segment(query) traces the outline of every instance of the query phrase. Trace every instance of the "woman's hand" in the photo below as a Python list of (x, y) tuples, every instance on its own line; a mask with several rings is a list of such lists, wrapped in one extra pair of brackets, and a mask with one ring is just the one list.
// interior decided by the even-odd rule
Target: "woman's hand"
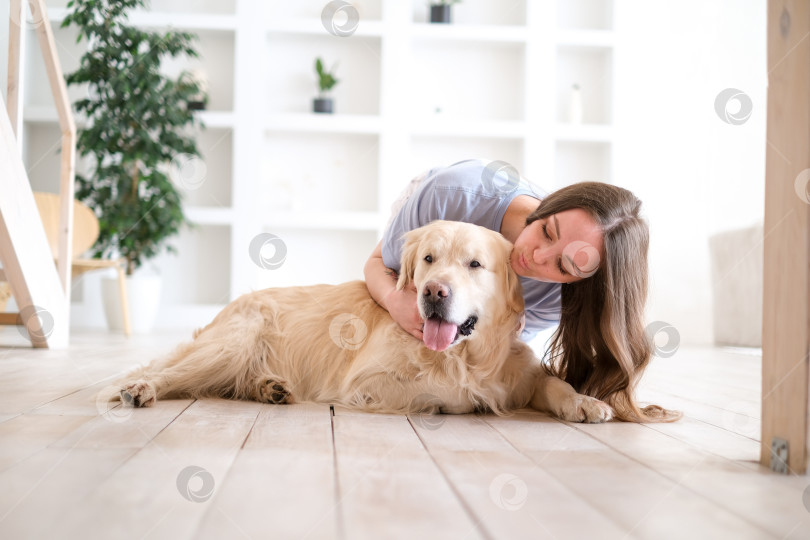
[(391, 316), (404, 330), (418, 339), (423, 341), (423, 332), (422, 330), (424, 322), (419, 313), (417, 306), (416, 288), (413, 284), (409, 284), (408, 286), (400, 290), (394, 288), (387, 294), (383, 300), (383, 307), (388, 311)]
[(369, 292), (373, 299), (382, 307), (387, 310), (393, 319), (407, 332), (421, 341), (423, 337), (422, 327), (424, 322), (418, 314), (416, 289), (412, 284), (402, 290), (396, 290), (397, 280), (396, 272), (386, 267), (382, 259), (381, 246), (381, 241), (369, 258), (364, 268), (364, 274)]

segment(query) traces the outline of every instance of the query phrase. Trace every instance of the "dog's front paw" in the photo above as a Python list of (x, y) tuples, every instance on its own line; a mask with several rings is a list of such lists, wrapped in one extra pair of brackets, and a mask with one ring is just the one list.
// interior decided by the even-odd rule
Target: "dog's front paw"
[(592, 397), (580, 394), (572, 397), (560, 408), (559, 415), (561, 419), (571, 422), (592, 423), (601, 423), (611, 420), (614, 416), (614, 412), (611, 406), (604, 402)]
[(151, 407), (156, 401), (156, 391), (152, 383), (144, 380), (140, 380), (130, 383), (123, 386), (120, 392), (122, 402), (126, 403), (134, 407)]
[(273, 404), (288, 404), (293, 402), (293, 398), (283, 382), (271, 379), (268, 379), (259, 385), (258, 390), (258, 401)]

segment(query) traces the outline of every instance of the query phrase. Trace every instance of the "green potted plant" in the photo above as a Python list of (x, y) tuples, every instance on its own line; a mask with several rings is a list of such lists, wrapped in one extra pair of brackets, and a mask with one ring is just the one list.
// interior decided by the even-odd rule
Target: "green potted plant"
[[(91, 208), (99, 220), (99, 237), (93, 249), (94, 257), (125, 258), (133, 331), (148, 330), (157, 313), (160, 287), (159, 278), (133, 274), (145, 261), (165, 251), (177, 252), (168, 242), (187, 222), (181, 206), (181, 196), (175, 184), (178, 161), (187, 170), (191, 162), (200, 156), (191, 127), (201, 125), (191, 104), (205, 99), (197, 79), (184, 71), (176, 79), (164, 75), (160, 68), (164, 59), (184, 55), (193, 59), (198, 55), (192, 44), (196, 36), (183, 32), (147, 32), (126, 24), (130, 9), (145, 6), (145, 0), (70, 0), (62, 27), (75, 26), (78, 30), (77, 41), (88, 40), (88, 48), (76, 70), (65, 77), (69, 85), (87, 85), (87, 97), (74, 102), (75, 110), (87, 118), (87, 125), (79, 130), (76, 151), (90, 163), (88, 175), (76, 174), (76, 197)], [(151, 306), (140, 307), (134, 302), (151, 298)], [(143, 291), (132, 290), (139, 285), (147, 288)], [(105, 310), (117, 314), (114, 307)], [(111, 300), (117, 301), (118, 295), (113, 294)]]
[(315, 68), (318, 79), (318, 83), (319, 93), (318, 97), (313, 100), (313, 111), (317, 113), (332, 113), (334, 108), (333, 105), (333, 100), (329, 93), (332, 89), (339, 81), (335, 78), (333, 73), (335, 68), (330, 72), (325, 69), (321, 58), (316, 58), (315, 64)]
[(430, 23), (444, 23), (446, 24), (451, 23), (451, 7), (453, 4), (460, 3), (462, 0), (434, 0), (430, 2)]

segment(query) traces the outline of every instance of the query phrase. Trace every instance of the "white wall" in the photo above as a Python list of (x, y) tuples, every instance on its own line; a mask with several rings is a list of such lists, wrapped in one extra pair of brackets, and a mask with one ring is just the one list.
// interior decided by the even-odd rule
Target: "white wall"
[[(667, 321), (679, 331), (682, 344), (712, 343), (712, 313), (708, 237), (715, 232), (748, 225), (763, 218), (766, 108), (766, 2), (762, 0), (616, 0), (615, 99), (614, 117), (616, 128), (614, 163), (615, 182), (635, 192), (643, 200), (651, 232), (650, 268), (651, 284), (647, 321)], [(720, 120), (714, 109), (716, 94), (729, 87), (740, 89), (753, 100), (753, 113), (743, 125), (731, 125)]]
[[(714, 232), (741, 227), (763, 218), (766, 82), (765, 0), (604, 0), (615, 9), (615, 47), (613, 55), (613, 110), (611, 115), (615, 128), (613, 167), (613, 182), (633, 190), (643, 201), (651, 230), (651, 290), (647, 321), (663, 320), (678, 328), (683, 345), (712, 342), (711, 284), (707, 239)], [(743, 90), (753, 100), (753, 113), (744, 125), (724, 124), (715, 112), (714, 102), (718, 92), (731, 87)], [(0, 28), (0, 81), (5, 96), (7, 28)], [(0, 27), (7, 24), (8, 0), (0, 0)], [(104, 325), (97, 312), (92, 324)], [(590, 10), (597, 2), (579, 2)], [(516, 156), (504, 155), (501, 159), (516, 161)], [(481, 3), (470, 0), (469, 9)], [(292, 9), (297, 2), (283, 3)]]

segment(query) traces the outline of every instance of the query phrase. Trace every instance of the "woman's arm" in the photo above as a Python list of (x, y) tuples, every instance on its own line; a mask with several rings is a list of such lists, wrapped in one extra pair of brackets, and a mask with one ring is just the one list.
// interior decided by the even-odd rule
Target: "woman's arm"
[(422, 327), (424, 322), (419, 314), (416, 302), (416, 290), (414, 285), (410, 284), (402, 290), (396, 290), (397, 273), (386, 267), (383, 261), (380, 241), (374, 250), (364, 266), (364, 274), (368, 290), (375, 301), (381, 306), (388, 311), (392, 318), (407, 332), (420, 340), (423, 338)]

